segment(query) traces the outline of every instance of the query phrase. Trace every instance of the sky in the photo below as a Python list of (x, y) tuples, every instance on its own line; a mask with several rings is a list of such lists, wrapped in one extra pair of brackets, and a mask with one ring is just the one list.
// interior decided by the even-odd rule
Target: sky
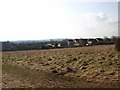
[(101, 37), (108, 36), (106, 37), (117, 36), (118, 34), (118, 0), (104, 0), (104, 3), (103, 0), (87, 0), (83, 2), (82, 0), (31, 0), (1, 0), (0, 3), (0, 41), (4, 41), (23, 40), (41, 40), (48, 39), (69, 38), (80, 38), (97, 37)]

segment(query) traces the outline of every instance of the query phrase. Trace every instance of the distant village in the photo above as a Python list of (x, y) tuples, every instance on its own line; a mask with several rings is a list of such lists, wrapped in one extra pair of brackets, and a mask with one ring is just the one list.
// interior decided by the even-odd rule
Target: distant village
[(113, 44), (113, 40), (110, 38), (103, 38), (105, 39), (101, 38), (97, 38), (93, 39), (94, 38), (90, 39), (91, 38), (87, 39), (65, 39), (61, 41), (57, 42), (58, 41), (51, 41), (46, 44), (46, 47), (53, 47), (51, 48), (60, 47), (66, 48), (77, 47), (87, 46), (100, 45)]
[(26, 50), (35, 50), (48, 49), (63, 48), (68, 48), (79, 47), (88, 46), (101, 45), (105, 45), (114, 44), (114, 40), (113, 38), (109, 38), (105, 37), (107, 38), (92, 38), (84, 39), (86, 38), (74, 39), (66, 39), (56, 40), (52, 39), (54, 40), (44, 41), (25, 41), (17, 42), (19, 41), (14, 42), (6, 41), (7, 42), (2, 42), (2, 51), (11, 51)]

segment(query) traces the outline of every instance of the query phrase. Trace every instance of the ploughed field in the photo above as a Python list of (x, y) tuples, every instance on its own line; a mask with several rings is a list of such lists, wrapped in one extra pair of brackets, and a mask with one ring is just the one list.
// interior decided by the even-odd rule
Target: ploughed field
[(120, 52), (119, 52), (114, 49), (114, 45), (101, 45), (97, 46), (82, 47), (72, 48), (57, 49), (41, 50), (37, 50), (21, 51), (3, 52), (2, 63), (3, 75), (2, 79), (4, 80), (2, 82), (3, 88), (21, 88), (19, 87), (26, 88), (30, 87), (35, 88), (43, 88), (41, 87), (48, 88), (52, 88), (56, 87), (65, 88), (92, 88), (90, 87), (95, 88), (95, 87), (99, 88), (118, 87), (120, 82), (119, 81), (118, 72), (120, 68), (120, 60), (118, 57)]

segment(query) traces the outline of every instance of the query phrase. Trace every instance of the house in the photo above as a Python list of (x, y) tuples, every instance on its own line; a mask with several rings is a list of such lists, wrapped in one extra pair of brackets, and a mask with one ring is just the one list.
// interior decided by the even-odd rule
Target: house
[(50, 42), (46, 44), (48, 45), (46, 46), (54, 48), (55, 47), (54, 43)]
[(80, 43), (80, 39), (74, 39), (74, 43)]
[(104, 44), (104, 40), (101, 38), (96, 38), (98, 46), (99, 45), (103, 45)]
[(57, 47), (61, 47), (61, 43), (58, 43)]
[(52, 43), (47, 43), (47, 46), (52, 46)]
[(74, 46), (76, 47), (80, 46), (80, 39), (74, 39)]
[(79, 42), (80, 46), (86, 46), (87, 42), (87, 39), (79, 39)]
[(93, 45), (97, 45), (97, 40), (95, 39), (88, 39), (87, 42), (88, 47), (89, 46)]
[(51, 41), (47, 43), (48, 48), (49, 47), (56, 48), (60, 46), (61, 45), (58, 46), (59, 43), (55, 41)]
[(74, 40), (73, 39), (70, 39), (67, 41), (68, 47), (74, 47)]

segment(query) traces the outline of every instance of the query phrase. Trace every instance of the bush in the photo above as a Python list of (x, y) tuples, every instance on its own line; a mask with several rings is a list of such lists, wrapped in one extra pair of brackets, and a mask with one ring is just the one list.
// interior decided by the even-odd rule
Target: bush
[(115, 49), (118, 51), (120, 51), (120, 37), (116, 37), (115, 40)]

